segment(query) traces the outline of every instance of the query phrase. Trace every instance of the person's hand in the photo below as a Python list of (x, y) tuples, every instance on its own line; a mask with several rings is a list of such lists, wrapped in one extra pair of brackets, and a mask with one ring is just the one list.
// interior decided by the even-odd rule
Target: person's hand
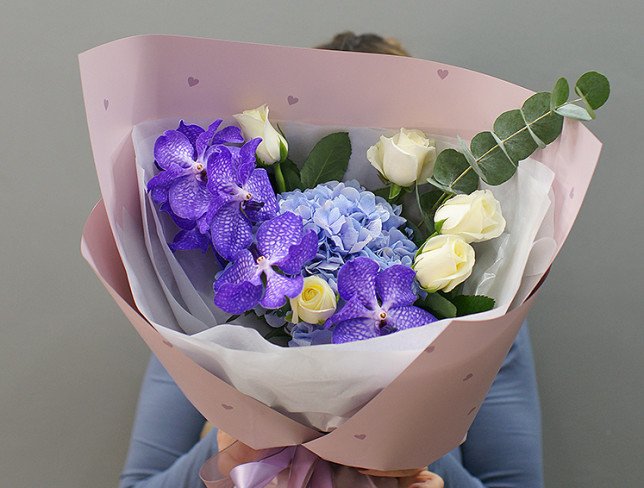
[(218, 465), (218, 469), (222, 475), (229, 476), (231, 470), (239, 465), (259, 460), (262, 456), (261, 451), (255, 450), (220, 430), (217, 433), (217, 440), (219, 452)]
[(398, 488), (444, 488), (444, 481), (440, 476), (425, 469), (417, 469), (390, 471), (383, 471), (358, 469), (358, 471), (363, 474), (380, 477), (394, 477), (398, 478)]
[[(260, 459), (262, 455), (260, 451), (255, 450), (230, 436), (223, 431), (219, 430), (217, 434), (218, 447), (220, 452), (218, 468), (222, 474), (228, 476), (231, 470), (235, 467), (239, 465), (255, 461)], [(382, 471), (358, 469), (360, 473), (367, 475), (383, 477), (393, 477), (398, 478), (398, 488), (444, 488), (444, 483), (441, 477), (426, 470), (418, 469), (387, 471)]]

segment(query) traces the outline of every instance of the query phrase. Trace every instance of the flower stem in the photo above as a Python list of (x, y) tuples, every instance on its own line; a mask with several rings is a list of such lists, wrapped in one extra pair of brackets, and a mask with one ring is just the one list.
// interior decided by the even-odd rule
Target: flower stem
[(278, 189), (278, 193), (282, 193), (286, 192), (286, 185), (283, 173), (281, 167), (281, 161), (279, 161), (274, 164), (274, 170), (275, 178)]

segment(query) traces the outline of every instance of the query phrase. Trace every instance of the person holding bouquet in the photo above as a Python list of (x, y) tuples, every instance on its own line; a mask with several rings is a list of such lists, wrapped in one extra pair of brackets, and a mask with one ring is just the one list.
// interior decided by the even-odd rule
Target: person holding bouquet
[[(402, 472), (364, 472), (368, 474), (397, 478), (399, 487), (418, 487), (437, 488), (442, 486), (463, 488), (500, 487), (534, 488), (543, 486), (542, 468), (540, 412), (531, 348), (526, 325), (524, 324), (505, 361), (463, 444), (427, 468)], [(121, 488), (200, 487), (199, 469), (207, 459), (217, 452), (231, 446), (221, 457), (222, 471), (227, 472), (235, 466), (253, 460), (256, 453), (250, 448), (213, 429), (203, 435), (205, 420), (185, 397), (155, 357), (151, 357), (142, 388), (127, 459), (121, 478)], [(330, 43), (317, 47), (325, 49), (366, 52), (407, 56), (408, 54), (397, 41), (370, 34), (358, 36), (349, 32), (336, 35)]]

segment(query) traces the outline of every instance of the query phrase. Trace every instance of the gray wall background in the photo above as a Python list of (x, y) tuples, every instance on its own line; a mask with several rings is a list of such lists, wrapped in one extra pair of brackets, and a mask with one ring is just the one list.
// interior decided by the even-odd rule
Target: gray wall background
[(0, 263), (0, 487), (114, 487), (124, 459), (140, 380), (148, 357), (147, 349), (81, 258), (78, 247), (82, 225), (99, 193), (92, 161), (78, 75), (77, 53), (111, 40), (139, 33), (166, 33), (311, 47), (339, 31), (376, 32), (398, 37), (415, 56), (471, 68), (536, 90), (548, 88), (562, 74), (572, 80), (590, 68), (608, 74), (614, 94), (589, 127), (605, 144), (603, 155), (576, 225), (549, 278), (530, 318), (543, 405), (547, 487), (641, 487), (644, 476), (643, 353), (644, 215), (641, 111), (644, 107), (643, 3), (638, 0), (610, 2), (594, 0), (450, 2), (408, 1), (205, 2), (60, 0), (56, 2), (3, 0), (0, 16), (0, 214), (2, 223)]

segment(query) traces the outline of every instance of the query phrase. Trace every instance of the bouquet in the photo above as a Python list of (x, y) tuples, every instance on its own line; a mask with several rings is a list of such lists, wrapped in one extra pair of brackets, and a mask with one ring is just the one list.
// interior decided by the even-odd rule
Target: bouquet
[[(606, 78), (591, 71), (574, 84), (578, 99), (569, 102), (568, 82), (560, 78), (552, 92), (535, 93), (462, 69), (419, 60), (405, 60), (196, 39), (147, 36), (113, 42), (80, 56), (90, 132), (104, 203), (95, 208), (84, 232), (83, 253), (122, 309), (196, 407), (214, 424), (256, 449), (278, 448), (266, 455), (283, 470), (302, 456), (308, 460), (305, 478), (358, 476), (340, 465), (386, 470), (419, 467), (437, 459), (461, 442), (532, 302), (532, 296), (569, 232), (599, 154), (600, 144), (576, 119), (590, 119), (609, 96)], [(393, 107), (375, 86), (372, 94), (360, 89), (376, 71), (384, 69), (409, 95)], [(279, 59), (285, 69), (258, 82), (249, 74)], [(249, 58), (253, 65), (222, 73), (215, 66)], [(212, 56), (207, 66), (197, 61), (196, 51)], [(349, 79), (336, 80), (329, 72), (350, 73)], [(397, 406), (385, 425), (376, 421)], [(427, 99), (420, 103), (412, 94), (421, 92)], [(412, 400), (399, 405), (403, 395)]]

